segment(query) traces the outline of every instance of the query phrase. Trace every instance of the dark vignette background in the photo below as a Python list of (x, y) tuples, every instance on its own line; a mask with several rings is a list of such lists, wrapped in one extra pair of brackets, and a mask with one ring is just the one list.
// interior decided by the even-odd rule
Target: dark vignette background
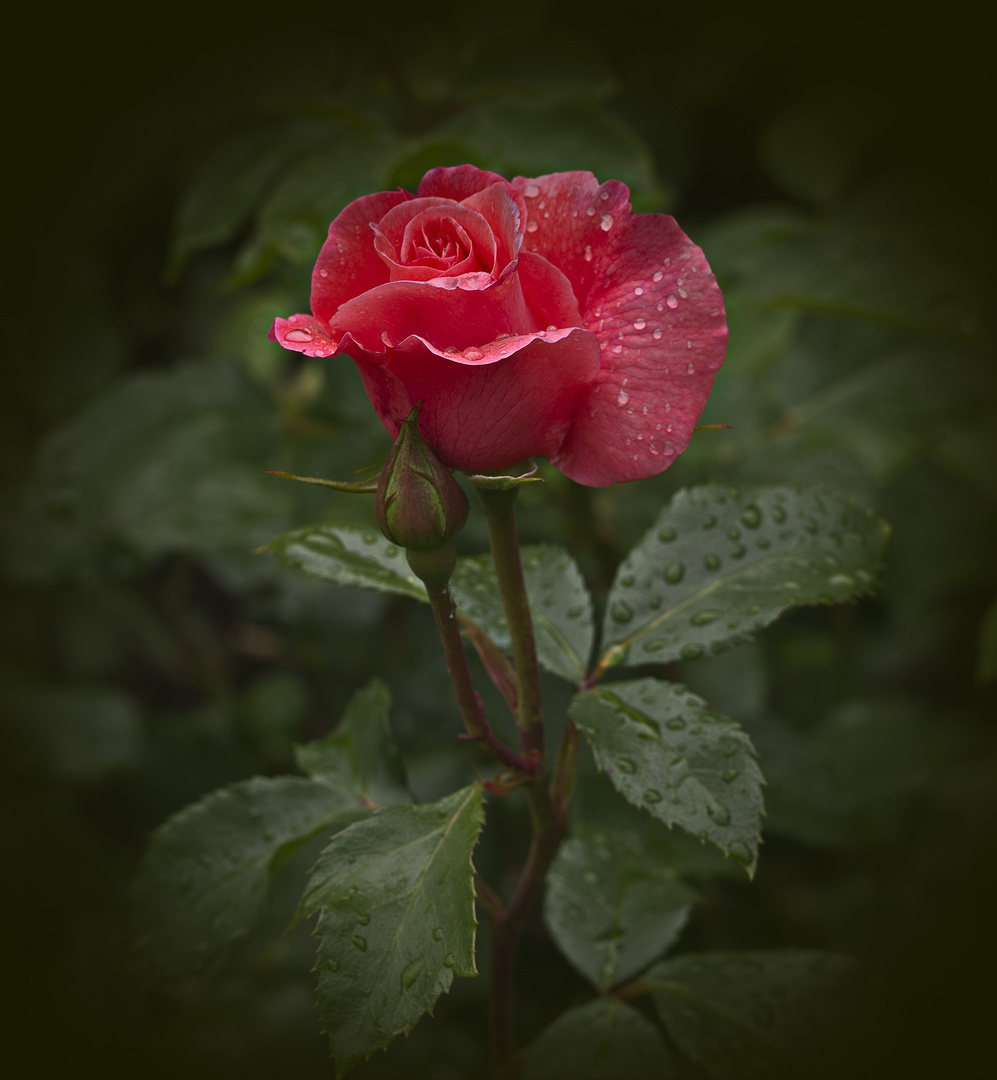
[[(917, 249), (922, 233), (983, 299), (973, 336), (985, 369), (994, 273), (992, 124), (988, 101), (990, 30), (953, 6), (887, 17), (843, 7), (535, 3), (163, 6), (114, 20), (90, 11), (20, 12), (11, 29), (6, 131), (5, 332), (0, 466), (8, 551), (23, 552), (30, 525), (19, 489), (44, 441), (128, 372), (165, 370), (195, 349), (219, 275), (212, 267), (166, 282), (171, 223), (191, 170), (210, 148), (246, 123), (266, 94), (327, 70), (396, 81), (408, 65), (467, 70), (455, 41), (483, 51), (495, 82), (544, 81), (563, 69), (610, 73), (616, 88), (607, 103), (648, 141), (665, 188), (662, 200), (694, 237), (729, 211), (772, 201), (827, 215), (774, 176), (760, 147), (772, 118), (816, 99), (837, 103), (857, 132), (873, 127), (850, 181), (857, 186), (897, 170), (917, 177), (918, 205), (938, 212), (908, 219), (905, 240)], [(235, 682), (258, 687), (229, 714), (198, 714), (208, 735), (166, 755), (158, 772), (145, 749), (95, 778), (25, 760), (16, 722), (4, 744), (3, 783), (5, 1018), (13, 1022), (5, 1045), (21, 1076), (78, 1073), (208, 1076), (321, 1075), (323, 1054), (307, 997), (292, 989), (272, 1000), (255, 1059), (239, 1047), (256, 1012), (235, 983), (202, 1022), (182, 1005), (130, 997), (121, 971), (123, 892), (147, 830), (175, 807), (226, 779), (286, 766), (286, 738), (258, 720), (272, 693), (279, 708), (318, 722), (290, 685), (258, 680), (279, 649), (245, 610), (239, 588), (205, 560), (170, 552), (137, 570), (126, 552), (103, 551), (89, 587), (81, 564), (70, 603), (62, 579), (37, 584), (8, 559), (2, 670), (13, 686), (26, 678), (58, 688), (75, 686), (68, 625), (105, 602), (166, 604), (166, 640), (146, 650), (193, 649), (195, 668), (236, 668)], [(852, 1075), (955, 1075), (973, 1070), (989, 1045), (995, 963), (994, 681), (977, 682), (978, 630), (994, 595), (994, 500), (940, 472), (926, 461), (923, 490), (911, 480), (902, 493), (926, 523), (917, 557), (893, 570), (892, 598), (914, 591), (918, 574), (935, 574), (943, 596), (927, 618), (943, 619), (945, 631), (920, 645), (900, 625), (912, 616), (899, 600), (878, 602), (879, 646), (908, 697), (921, 698), (928, 723), (944, 729), (949, 715), (972, 727), (978, 769), (965, 802), (947, 817), (927, 795), (918, 806), (946, 848), (964, 851), (953, 873), (907, 916), (904, 905), (922, 880), (900, 869), (850, 941), (875, 938), (890, 922), (891, 905), (904, 929), (892, 938), (894, 972)], [(792, 921), (828, 883), (828, 904), (848, 904), (830, 885), (848, 879), (850, 856), (776, 836), (765, 851), (786, 881), (759, 879), (764, 903), (744, 891), (714, 895), (717, 915), (697, 928), (699, 947), (836, 943), (819, 935), (835, 918)], [(136, 658), (108, 660), (103, 681), (180, 715), (198, 712), (206, 693), (182, 674), (187, 660)], [(978, 385), (966, 455), (993, 492), (992, 378)], [(902, 401), (914, 440), (937, 435), (920, 417), (958, 376), (959, 352)], [(308, 684), (332, 717), (354, 686)], [(366, 676), (382, 668), (367, 636), (352, 659)], [(805, 713), (817, 709), (827, 671), (817, 659)], [(695, 458), (669, 489), (701, 479), (709, 458)], [(792, 624), (819, 651), (828, 624)], [(566, 974), (542, 985), (566, 999), (578, 990)], [(411, 649), (412, 627), (395, 621), (399, 650)], [(286, 1049), (304, 1038), (312, 1048), (289, 1066)], [(925, 749), (910, 767), (930, 780), (931, 756)], [(728, 400), (722, 420), (737, 424), (737, 400)], [(101, 316), (88, 321), (85, 299), (91, 293)], [(607, 503), (609, 513), (627, 521), (626, 505)], [(321, 633), (296, 646), (321, 649)], [(100, 343), (109, 323), (118, 343)]]

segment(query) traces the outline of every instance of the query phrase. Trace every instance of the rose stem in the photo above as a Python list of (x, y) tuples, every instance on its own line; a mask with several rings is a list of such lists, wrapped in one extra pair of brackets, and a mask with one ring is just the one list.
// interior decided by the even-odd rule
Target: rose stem
[(522, 570), (515, 516), (516, 489), (477, 489), (484, 508), (496, 575), (510, 634), (517, 681), (518, 722), (523, 756), (537, 764), (538, 772), (525, 786), (529, 802), (533, 835), (527, 859), (508, 905), (493, 921), (490, 1015), (492, 1070), (496, 1080), (511, 1075), (515, 1060), (514, 1005), (514, 977), (516, 948), (525, 923), (542, 890), (546, 874), (560, 844), (564, 829), (563, 809), (556, 810), (542, 772), (544, 733), (539, 669), (531, 613)]
[(522, 570), (515, 516), (515, 505), (518, 487), (501, 490), (479, 488), (478, 492), (484, 509), (495, 572), (511, 639), (518, 689), (518, 721), (524, 758), (543, 758), (544, 738), (540, 676), (532, 618)]
[(525, 760), (499, 740), (488, 724), (480, 697), (473, 685), (449, 587), (434, 588), (427, 585), (428, 596), (444, 651), (448, 670), (465, 727), (470, 738), (480, 743), (502, 764), (521, 773), (529, 774), (536, 771), (536, 766)]

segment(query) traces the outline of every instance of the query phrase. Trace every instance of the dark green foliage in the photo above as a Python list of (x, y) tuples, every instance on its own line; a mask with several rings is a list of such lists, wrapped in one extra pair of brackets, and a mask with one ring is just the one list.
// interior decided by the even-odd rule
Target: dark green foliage
[[(633, 5), (620, 10), (516, 0), (498, 5), (327, 5), (328, 12), (167, 12), (143, 39), (88, 12), (13, 27), (9, 127), (8, 350), (0, 427), (0, 573), (3, 583), (0, 757), (10, 1066), (20, 1075), (328, 1077), (333, 1069), (313, 1006), (315, 944), (304, 925), (283, 937), (310, 862), (388, 817), (411, 822), (489, 773), (489, 762), (455, 737), (460, 725), (420, 585), (374, 528), (371, 500), (265, 475), (266, 470), (363, 482), (383, 464), (389, 444), (349, 360), (303, 361), (265, 339), (273, 316), (307, 309), (310, 265), (332, 215), (357, 194), (416, 184), (428, 167), (468, 162), (505, 172), (584, 168), (629, 182), (636, 209), (672, 211), (718, 272), (730, 321), (730, 349), (701, 423), (733, 426), (703, 433), (661, 478), (592, 493), (548, 470), (519, 496), (520, 518), (554, 745), (574, 690), (608, 649), (621, 662), (572, 706), (586, 732), (567, 842), (549, 885), (546, 932), (534, 919), (521, 950), (519, 1035), (527, 1076), (978, 1076), (991, 1022), (994, 933), (997, 448), (993, 353), (993, 169), (987, 158), (988, 35), (956, 9), (876, 23), (875, 15)], [(436, 1017), (355, 1069), (356, 1077), (484, 1076), (484, 979), (448, 980), (435, 943), (411, 1014), (391, 1004), (365, 1046), (381, 1045), (436, 1003)], [(664, 703), (680, 684), (688, 707), (731, 718), (702, 724), (704, 765), (674, 830), (640, 797), (676, 764)], [(679, 513), (697, 572), (681, 636), (668, 643), (623, 560), (662, 582), (658, 518)], [(743, 579), (727, 580), (735, 545), (765, 531), (734, 519), (778, 490), (826, 527), (780, 539)], [(506, 645), (479, 515), (471, 511), (453, 587), (463, 613)], [(525, 812), (515, 796), (492, 800), (474, 865), (504, 893), (524, 851)], [(752, 778), (731, 832), (703, 810), (724, 785), (713, 735), (733, 740)], [(639, 789), (603, 772), (643, 733), (656, 778)], [(750, 886), (737, 862), (695, 837), (708, 825), (721, 845), (765, 839)], [(844, 962), (826, 949), (857, 955), (882, 976), (873, 999), (855, 998)], [(450, 950), (467, 974), (469, 861), (462, 861), (461, 924)], [(334, 897), (319, 919), (323, 957), (349, 929)], [(131, 953), (129, 886), (137, 873), (146, 952)], [(397, 754), (385, 739), (386, 697), (371, 676), (392, 687)], [(579, 876), (592, 890), (582, 916), (565, 915)], [(712, 533), (697, 518), (719, 491), (727, 497)], [(693, 616), (723, 592), (725, 617), (693, 625)], [(481, 677), (489, 714), (508, 727), (502, 702)], [(459, 822), (469, 851), (479, 812), (470, 802)], [(749, 577), (757, 594), (742, 612), (737, 589)], [(881, 576), (870, 600), (858, 569)]]

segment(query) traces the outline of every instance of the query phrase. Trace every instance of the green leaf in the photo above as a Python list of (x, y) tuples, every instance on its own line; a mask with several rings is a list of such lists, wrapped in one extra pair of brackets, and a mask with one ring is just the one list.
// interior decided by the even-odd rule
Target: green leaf
[(645, 537), (620, 565), (610, 593), (604, 628), (602, 667), (614, 664), (662, 663), (680, 658), (693, 659), (744, 639), (753, 631), (768, 625), (790, 606), (844, 601), (870, 591), (888, 533), (887, 525), (846, 500), (818, 492), (801, 492), (788, 487), (739, 490), (709, 485), (679, 492)]
[(353, 696), (337, 729), (322, 739), (295, 747), (295, 759), (302, 770), (348, 794), (362, 805), (376, 804), (387, 805), (412, 802), (401, 759), (391, 738), (388, 717), (391, 701), (387, 687), (378, 680), (373, 680)]
[(658, 957), (675, 941), (686, 922), (695, 893), (630, 837), (624, 834), (599, 831), (570, 838), (561, 848), (547, 878), (544, 908), (545, 921), (557, 945), (574, 965), (602, 993), (637, 973)]
[(261, 915), (270, 878), (277, 867), (304, 842), (324, 830), (345, 825), (365, 812), (348, 794), (320, 781), (291, 777), (255, 777), (214, 792), (170, 817), (154, 832), (137, 876), (133, 895), (135, 915), (138, 925), (136, 948), (153, 969), (168, 980), (179, 981), (202, 972), (218, 961), (228, 946), (248, 932)]
[(679, 1075), (675, 1062), (654, 1025), (632, 1006), (613, 998), (599, 998), (586, 1004), (567, 1011), (541, 1033), (530, 1049), (522, 1076), (524, 1080), (618, 1080), (621, 1076), (633, 1080), (668, 1080)]
[[(525, 583), (533, 615), (539, 662), (547, 670), (577, 685), (584, 677), (592, 646), (593, 630), (591, 600), (577, 565), (562, 549), (549, 545), (532, 545), (523, 547), (521, 555)], [(450, 584), (455, 601), (463, 613), (475, 620), (499, 646), (508, 650), (511, 644), (501, 600), (490, 557), (485, 555), (459, 559)]]
[(856, 964), (847, 957), (813, 950), (784, 950), (765, 952), (715, 952), (685, 955), (659, 964), (646, 975), (659, 1013), (678, 1047), (717, 1080), (762, 1080), (776, 1076), (827, 1075), (820, 1069), (822, 1058), (834, 1051), (848, 1030), (849, 1011), (855, 1009)]
[(311, 525), (280, 535), (266, 546), (283, 564), (300, 569), (311, 575), (344, 587), (366, 588), (426, 601), (425, 588), (410, 570), (402, 549), (391, 543), (375, 530), (353, 526)]
[(476, 976), (474, 956), (475, 929), (472, 853), (483, 822), (482, 789), (474, 784), (434, 803), (386, 808), (340, 832), (320, 856), (298, 910), (297, 922), (320, 910), (315, 934), (320, 938), (317, 965), (319, 1007), (340, 1076), (400, 1035), (409, 1033), (421, 1017), (432, 1010), (440, 994), (450, 989), (453, 976)]
[(705, 701), (681, 686), (648, 678), (611, 684), (579, 693), (568, 710), (591, 744), (599, 766), (625, 798), (671, 826), (676, 824), (735, 858), (753, 875), (756, 864), (763, 804), (761, 790), (762, 778), (749, 737), (732, 721), (711, 711)]
[(269, 455), (276, 453), (279, 432), (272, 406), (232, 364), (218, 362), (186, 364), (163, 372), (136, 374), (119, 381), (50, 439), (32, 485), (36, 497), (65, 517), (99, 535), (112, 538), (153, 556), (171, 548), (196, 551), (245, 550), (281, 530), (292, 517), (291, 486), (280, 487), (262, 473)]
[(207, 159), (196, 174), (180, 205), (174, 234), (169, 271), (175, 276), (191, 253), (229, 241), (249, 216), (284, 163), (293, 145), (274, 129), (253, 132), (227, 142)]

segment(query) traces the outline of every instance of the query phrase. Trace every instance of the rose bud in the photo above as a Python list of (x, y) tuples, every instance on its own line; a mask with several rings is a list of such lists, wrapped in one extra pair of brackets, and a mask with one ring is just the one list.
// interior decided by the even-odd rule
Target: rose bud
[[(379, 480), (375, 500), (375, 513), (380, 530), (390, 541), (407, 550), (413, 570), (431, 585), (421, 570), (422, 566), (436, 578), (449, 565), (442, 580), (443, 585), (449, 578), (456, 555), (452, 539), (465, 524), (469, 510), (468, 497), (449, 471), (441, 462), (418, 432), (418, 403), (402, 423)], [(446, 559), (411, 558), (413, 553), (435, 553), (441, 549), (446, 551)]]
[(424, 176), (415, 194), (400, 190), (366, 195), (350, 203), (332, 222), (312, 275), (311, 313), (276, 319), (270, 335), (286, 348), (319, 358), (345, 354), (355, 361), (377, 415), (393, 436), (416, 401), (422, 401), (419, 427), (445, 466), (474, 474), (495, 473), (530, 458), (545, 457), (566, 476), (592, 487), (653, 476), (670, 466), (689, 443), (726, 350), (727, 328), (721, 292), (703, 253), (668, 215), (633, 213), (626, 185), (579, 170), (509, 181), (494, 173), (466, 165), (433, 169)]

